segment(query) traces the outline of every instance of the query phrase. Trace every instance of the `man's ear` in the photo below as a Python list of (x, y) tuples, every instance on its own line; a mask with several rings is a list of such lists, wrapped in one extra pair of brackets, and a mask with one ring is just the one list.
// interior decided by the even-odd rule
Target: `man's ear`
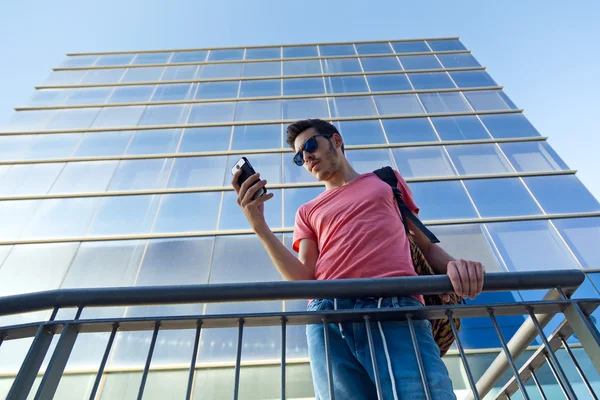
[(341, 148), (343, 144), (343, 140), (340, 134), (334, 133), (332, 137), (334, 144), (336, 148)]

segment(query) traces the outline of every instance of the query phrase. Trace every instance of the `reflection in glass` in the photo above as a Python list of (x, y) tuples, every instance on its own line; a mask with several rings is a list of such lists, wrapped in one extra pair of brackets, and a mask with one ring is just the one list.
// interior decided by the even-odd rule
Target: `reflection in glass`
[(281, 47), (271, 47), (269, 48), (250, 48), (246, 49), (245, 59), (247, 60), (262, 59), (281, 58)]
[(281, 76), (281, 61), (275, 62), (258, 62), (244, 63), (242, 76), (247, 77), (277, 76)]
[[(182, 232), (213, 231), (216, 229), (219, 205), (221, 198), (221, 193), (217, 192), (209, 192), (207, 193), (188, 193), (163, 195), (157, 217), (152, 232), (157, 233)], [(182, 284), (185, 282), (180, 282), (177, 284)]]
[(105, 132), (86, 132), (75, 153), (75, 157), (83, 157), (102, 156), (119, 155), (123, 154), (131, 138), (132, 132), (128, 131), (109, 131)]
[(541, 135), (526, 118), (523, 114), (517, 113), (513, 114), (481, 115), (481, 120), (494, 138), (534, 137)]
[[(104, 109), (98, 108), (82, 108), (80, 109), (69, 109), (57, 110), (54, 112), (54, 116), (48, 123), (45, 128), (49, 130), (68, 129), (72, 129), (87, 128), (91, 126), (97, 126), (96, 122), (100, 117)], [(94, 125), (91, 124), (93, 120)]]
[(198, 71), (197, 78), (202, 79), (234, 78), (237, 78), (241, 76), (241, 74), (243, 63), (231, 63), (229, 64), (214, 64), (200, 65)]
[(579, 180), (575, 175), (560, 175), (558, 176), (544, 176), (524, 178), (525, 183), (546, 212), (551, 214), (558, 213), (591, 212), (600, 210), (600, 204), (583, 184)]
[(326, 83), (327, 93), (349, 93), (368, 92), (368, 87), (365, 80), (365, 76), (345, 76), (341, 77), (328, 77), (324, 78)]
[(405, 119), (386, 119), (382, 120), (383, 125), (387, 136), (390, 143), (422, 142), (437, 141), (439, 140), (428, 119), (426, 118), (407, 118)]
[(283, 58), (290, 58), (311, 57), (317, 57), (318, 53), (317, 46), (295, 46), (291, 47), (283, 47)]
[(226, 156), (210, 156), (208, 157), (185, 157), (175, 159), (167, 187), (172, 188), (199, 187), (208, 187), (221, 186), (223, 182), (223, 177), (225, 174)]
[(241, 101), (237, 103), (237, 108), (235, 114), (235, 121), (262, 121), (277, 120), (281, 118), (281, 100), (263, 100), (261, 101)]
[(175, 84), (173, 85), (157, 85), (154, 93), (152, 97), (152, 101), (166, 101), (187, 100), (192, 98), (196, 89), (196, 84)]
[(153, 154), (168, 153), (174, 153), (180, 138), (182, 130), (180, 129), (160, 129), (158, 130), (140, 130), (134, 131), (132, 140), (126, 150), (125, 154), (130, 155)]
[(50, 189), (50, 193), (72, 193), (95, 192), (101, 192), (105, 191), (118, 165), (118, 161), (96, 161), (92, 162), (71, 162), (67, 163), (59, 176)]
[(189, 124), (220, 122), (228, 122), (232, 121), (235, 108), (235, 103), (231, 102), (226, 102), (222, 103), (213, 103), (197, 104), (193, 105), (187, 122)]
[(0, 176), (0, 195), (4, 196), (36, 194), (46, 194), (64, 167), (64, 163), (50, 163), (48, 164), (30, 164), (12, 165), (4, 174)]
[(333, 118), (338, 117), (367, 116), (376, 116), (377, 114), (372, 98), (369, 96), (362, 96), (358, 97), (338, 97), (329, 99), (330, 105), (331, 115)]
[(28, 106), (36, 107), (37, 106), (47, 106), (60, 105), (65, 104), (66, 100), (71, 94), (73, 90), (57, 89), (47, 89), (43, 90), (36, 90), (33, 95), (27, 103)]
[(487, 72), (483, 71), (459, 71), (449, 73), (456, 84), (459, 88), (474, 87), (497, 86), (497, 83), (491, 78)]
[(44, 82), (44, 85), (50, 86), (67, 85), (74, 85), (79, 84), (88, 71), (84, 70), (68, 70), (66, 71), (52, 71), (48, 77)]
[(416, 205), (420, 208), (419, 216), (421, 220), (440, 220), (470, 218), (477, 218), (477, 214), (471, 203), (465, 190), (460, 181), (444, 181), (440, 182), (430, 182), (410, 183), (409, 186), (412, 192)]
[[(0, 138), (0, 160), (17, 160), (23, 157), (23, 156), (28, 149), (41, 135), (2, 135)], [(56, 135), (47, 135), (51, 137)]]
[(149, 68), (128, 68), (125, 73), (120, 82), (122, 83), (127, 82), (145, 82), (158, 81), (161, 77), (166, 67), (151, 67)]
[(62, 68), (85, 67), (92, 66), (97, 59), (99, 57), (94, 55), (92, 56), (68, 56), (61, 64)]
[(600, 268), (600, 253), (597, 249), (597, 246), (600, 241), (600, 218), (576, 218), (560, 219), (552, 221), (559, 231), (584, 268), (595, 269)]
[(313, 187), (309, 188), (284, 189), (284, 227), (288, 227), (293, 228), (295, 223), (295, 217), (298, 209), (304, 204), (316, 198), (320, 194), (324, 192), (324, 187)]
[(38, 111), (34, 110), (32, 111), (19, 111), (13, 112), (8, 122), (2, 128), (7, 131), (24, 131), (44, 129), (49, 121), (56, 115), (56, 111), (51, 110)]
[(82, 80), (80, 84), (97, 84), (118, 83), (125, 72), (125, 68), (117, 68), (113, 69), (109, 69), (89, 70), (88, 72)]
[(344, 145), (385, 144), (386, 140), (379, 120), (368, 120), (364, 121), (340, 121), (340, 132), (343, 138)]
[(514, 166), (517, 171), (522, 172), (553, 171), (564, 170), (570, 169), (568, 167), (553, 149), (545, 142), (518, 142), (514, 143), (501, 143), (500, 147)]
[(42, 200), (18, 200), (14, 201), (0, 201), (0, 220), (3, 222), (0, 225), (0, 239), (5, 240), (13, 240), (19, 237), (24, 228), (26, 227), (32, 216), (40, 204)]
[(171, 105), (151, 106), (147, 106), (138, 124), (140, 126), (153, 126), (160, 125), (181, 124), (185, 123), (189, 113), (190, 107), (189, 103), (184, 105)]
[(359, 173), (368, 173), (384, 166), (393, 166), (393, 160), (389, 149), (373, 149), (371, 150), (350, 150), (346, 151), (346, 155), (353, 168)]
[(431, 52), (430, 48), (427, 45), (424, 41), (413, 41), (411, 42), (393, 42), (392, 45), (393, 48), (396, 53), (403, 53), (424, 52)]
[(22, 158), (27, 160), (48, 159), (53, 159), (65, 157), (69, 157), (78, 146), (83, 136), (83, 133), (76, 133), (66, 134), (62, 133), (60, 134), (50, 134), (38, 135), (22, 157)]
[(448, 157), (442, 146), (412, 147), (391, 149), (400, 173), (404, 178), (443, 176), (447, 176), (456, 175)]
[(149, 233), (153, 224), (160, 198), (160, 195), (140, 195), (136, 196), (118, 196), (95, 199), (93, 200), (102, 200), (91, 225), (86, 234), (88, 236), (123, 235), (128, 235)]
[(431, 55), (422, 55), (420, 56), (399, 56), (399, 58), (404, 70), (410, 70), (433, 69), (438, 69), (443, 68), (437, 60), (435, 56)]
[(129, 65), (134, 58), (135, 54), (119, 54), (115, 55), (106, 55), (100, 56), (98, 60), (96, 61), (95, 66), (121, 65)]
[(303, 99), (283, 100), (283, 119), (291, 119), (296, 120), (306, 118), (329, 118), (329, 113), (327, 105), (327, 99), (323, 98), (315, 98), (311, 99)]
[(441, 139), (445, 141), (456, 140), (470, 140), (491, 139), (491, 137), (476, 116), (457, 116), (453, 117), (438, 117), (430, 118), (437, 131)]
[(296, 95), (325, 94), (325, 90), (323, 80), (323, 78), (299, 78), (295, 79), (283, 79), (283, 95), (287, 96)]
[(141, 160), (122, 160), (119, 165), (112, 179), (108, 188), (109, 191), (135, 190), (142, 189), (159, 189), (165, 186), (167, 178), (173, 159), (143, 159)]
[(441, 63), (443, 64), (444, 68), (458, 68), (479, 67), (481, 66), (477, 61), (471, 54), (467, 53), (460, 54), (438, 54), (437, 56)]
[(186, 52), (174, 52), (172, 58), (168, 61), (170, 63), (197, 62), (204, 62), (206, 59), (207, 51), (188, 51)]
[(426, 89), (436, 89), (453, 88), (457, 87), (452, 82), (447, 73), (443, 72), (437, 73), (417, 73), (407, 74), (415, 90)]
[(145, 102), (149, 100), (151, 96), (154, 91), (155, 86), (151, 85), (142, 85), (138, 86), (128, 86), (116, 87), (114, 91), (108, 100), (108, 103), (116, 103), (139, 102)]
[(145, 53), (137, 54), (133, 61), (132, 65), (151, 64), (160, 64), (167, 63), (171, 57), (172, 53), (168, 52), (169, 53)]
[(194, 152), (221, 151), (225, 151), (229, 149), (229, 147), (232, 127), (203, 127), (201, 128), (186, 128), (178, 150), (179, 153)]
[(370, 88), (372, 92), (396, 91), (407, 90), (411, 90), (413, 89), (408, 80), (405, 74), (386, 74), (382, 75), (371, 75), (367, 76), (368, 83)]
[(279, 124), (273, 124), (269, 125), (243, 125), (234, 127), (233, 136), (231, 144), (231, 150), (243, 150), (260, 149), (281, 148), (282, 144), (282, 126)]
[(327, 74), (344, 73), (351, 73), (362, 72), (360, 64), (357, 58), (344, 58), (340, 59), (323, 59), (323, 72)]
[[(218, 225), (218, 230), (231, 230), (252, 229), (242, 210), (237, 203), (237, 194), (233, 191), (225, 191), (223, 195), (220, 218)], [(275, 195), (274, 197), (265, 203), (265, 216), (267, 224), (272, 228), (278, 228), (282, 227), (282, 194), (280, 189), (267, 190)], [(251, 161), (255, 167), (255, 170), (263, 174), (262, 170), (255, 166), (253, 157)], [(251, 261), (255, 257), (253, 252), (253, 257), (249, 258), (246, 253), (246, 260)], [(264, 247), (258, 247), (253, 250), (256, 252), (262, 250)]]
[(424, 111), (415, 94), (401, 94), (399, 95), (385, 95), (373, 96), (379, 113), (381, 115), (396, 115), (419, 114), (423, 114)]
[(376, 57), (366, 58), (364, 57), (360, 59), (363, 68), (365, 72), (387, 71), (391, 71), (402, 70), (402, 68), (398, 61), (397, 57)]
[(93, 121), (92, 127), (115, 127), (136, 126), (138, 123), (146, 107), (142, 106), (131, 106), (129, 107), (110, 107), (102, 108), (95, 119)]
[(489, 174), (513, 172), (511, 166), (495, 144), (482, 144), (478, 145), (457, 145), (447, 146), (447, 150), (455, 165), (460, 175), (479, 174)]
[(198, 84), (198, 89), (195, 96), (196, 99), (228, 98), (236, 98), (238, 95), (239, 82), (227, 82), (203, 82)]
[(298, 167), (293, 161), (293, 153), (283, 153), (284, 183), (299, 183), (314, 182), (317, 180), (303, 167)]
[(238, 60), (242, 60), (244, 53), (244, 49), (225, 49), (221, 50), (210, 50), (207, 61), (217, 61)]
[(275, 80), (253, 80), (241, 81), (240, 92), (239, 97), (254, 97), (277, 96), (281, 96), (281, 80), (277, 79)]
[(533, 199), (519, 178), (504, 178), (500, 179), (482, 179), (468, 180), (464, 181), (465, 185), (482, 217), (506, 217), (536, 215), (542, 214), (542, 212)]
[(319, 60), (301, 60), (297, 61), (283, 61), (283, 75), (289, 76), (294, 75), (298, 75), (321, 74), (321, 64)]
[(460, 93), (454, 92), (450, 92), (446, 93), (420, 93), (419, 96), (427, 112), (432, 113), (461, 112), (467, 112), (471, 110)]
[(344, 44), (340, 45), (319, 45), (320, 54), (322, 57), (331, 56), (356, 55), (356, 53), (353, 45), (349, 44)]
[(369, 43), (365, 44), (356, 44), (355, 46), (357, 51), (359, 55), (368, 54), (383, 54), (392, 53), (393, 51), (388, 43)]
[(433, 51), (453, 51), (466, 50), (466, 49), (459, 40), (451, 39), (447, 39), (445, 40), (428, 40), (427, 42)]
[(516, 105), (505, 95), (503, 91), (495, 90), (497, 91), (484, 91), (464, 92), (465, 96), (475, 111), (502, 110), (517, 109)]
[(161, 81), (182, 80), (190, 80), (195, 78), (198, 70), (197, 64), (192, 66), (167, 67), (164, 72), (160, 79)]

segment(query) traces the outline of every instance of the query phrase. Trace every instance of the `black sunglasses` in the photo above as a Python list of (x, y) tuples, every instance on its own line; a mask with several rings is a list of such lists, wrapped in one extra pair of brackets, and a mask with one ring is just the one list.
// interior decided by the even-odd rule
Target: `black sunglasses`
[(303, 151), (308, 151), (306, 152), (312, 153), (318, 149), (318, 143), (316, 138), (321, 136), (329, 138), (333, 134), (316, 134), (310, 138), (302, 145), (301, 150), (296, 153), (293, 159), (294, 163), (298, 166), (302, 166), (305, 162), (303, 158)]

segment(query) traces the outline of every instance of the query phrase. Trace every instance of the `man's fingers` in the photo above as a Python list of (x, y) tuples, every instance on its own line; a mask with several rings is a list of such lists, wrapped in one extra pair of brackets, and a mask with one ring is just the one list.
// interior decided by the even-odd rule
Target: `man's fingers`
[(253, 201), (253, 197), (256, 193), (259, 190), (265, 186), (267, 182), (266, 180), (263, 180), (258, 182), (246, 190), (241, 202), (242, 206), (244, 206), (248, 205)]
[(261, 196), (256, 199), (252, 201), (252, 204), (257, 205), (259, 205), (265, 202), (270, 199), (274, 196), (274, 193), (271, 192)]
[(481, 293), (483, 289), (484, 278), (485, 274), (485, 267), (480, 263), (478, 263), (477, 276), (478, 279), (477, 294)]
[(456, 261), (453, 261), (448, 264), (447, 270), (447, 274), (449, 277), (453, 286), (455, 293), (459, 295), (460, 296), (462, 296), (463, 289), (462, 284), (460, 277), (460, 273), (458, 271), (458, 267), (456, 263)]
[(231, 183), (236, 193), (239, 193), (240, 189), (240, 186), (238, 182), (240, 176), (242, 172), (242, 170), (240, 169), (238, 169), (233, 176)]
[(448, 294), (441, 294), (439, 295), (442, 301), (447, 302), (450, 300), (450, 295)]
[(469, 272), (469, 298), (474, 300), (478, 292), (478, 276), (477, 265), (479, 263), (471, 261), (467, 261), (467, 268)]

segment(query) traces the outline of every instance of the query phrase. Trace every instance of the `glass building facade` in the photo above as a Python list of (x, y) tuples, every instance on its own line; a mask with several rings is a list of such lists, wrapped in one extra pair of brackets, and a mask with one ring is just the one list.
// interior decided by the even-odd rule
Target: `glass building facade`
[[(507, 95), (457, 38), (438, 39), (69, 55), (0, 132), (0, 296), (61, 288), (73, 288), (273, 281), (282, 280), (238, 207), (230, 182), (230, 168), (244, 155), (269, 183), (275, 197), (266, 204), (266, 220), (289, 250), (296, 209), (325, 189), (302, 168), (295, 166), (284, 139), (286, 124), (302, 118), (330, 119), (341, 131), (351, 164), (361, 174), (389, 164), (405, 177), (421, 210), (420, 215), (453, 256), (482, 261), (490, 272), (575, 268), (587, 271), (587, 279), (575, 296), (600, 297), (600, 205)], [(244, 335), (240, 393), (243, 398), (278, 398), (281, 345), (279, 328), (246, 328)], [(194, 381), (194, 399), (231, 398), (237, 329), (203, 329)], [(159, 332), (144, 399), (184, 398), (194, 330)], [(97, 399), (128, 399), (136, 396), (152, 332), (118, 332)], [(88, 398), (109, 334), (80, 334), (56, 395), (63, 400)], [(304, 310), (306, 301), (85, 309), (82, 318)], [(463, 319), (461, 335), (476, 377), (481, 376), (501, 346), (488, 318)], [(313, 398), (303, 326), (289, 326), (287, 346), (289, 398)], [(0, 348), (0, 395), (6, 395), (31, 342), (31, 338), (7, 341)], [(484, 293), (474, 303), (541, 299), (542, 292)], [(455, 350), (445, 357), (458, 395), (469, 388)], [(44, 312), (0, 318), (0, 327), (49, 317)], [(574, 336), (570, 341), (596, 388), (600, 382)], [(498, 318), (506, 337), (510, 337), (525, 319), (520, 316)], [(546, 365), (539, 374), (543, 384), (556, 385)], [(575, 388), (586, 393), (576, 372), (567, 370)]]

